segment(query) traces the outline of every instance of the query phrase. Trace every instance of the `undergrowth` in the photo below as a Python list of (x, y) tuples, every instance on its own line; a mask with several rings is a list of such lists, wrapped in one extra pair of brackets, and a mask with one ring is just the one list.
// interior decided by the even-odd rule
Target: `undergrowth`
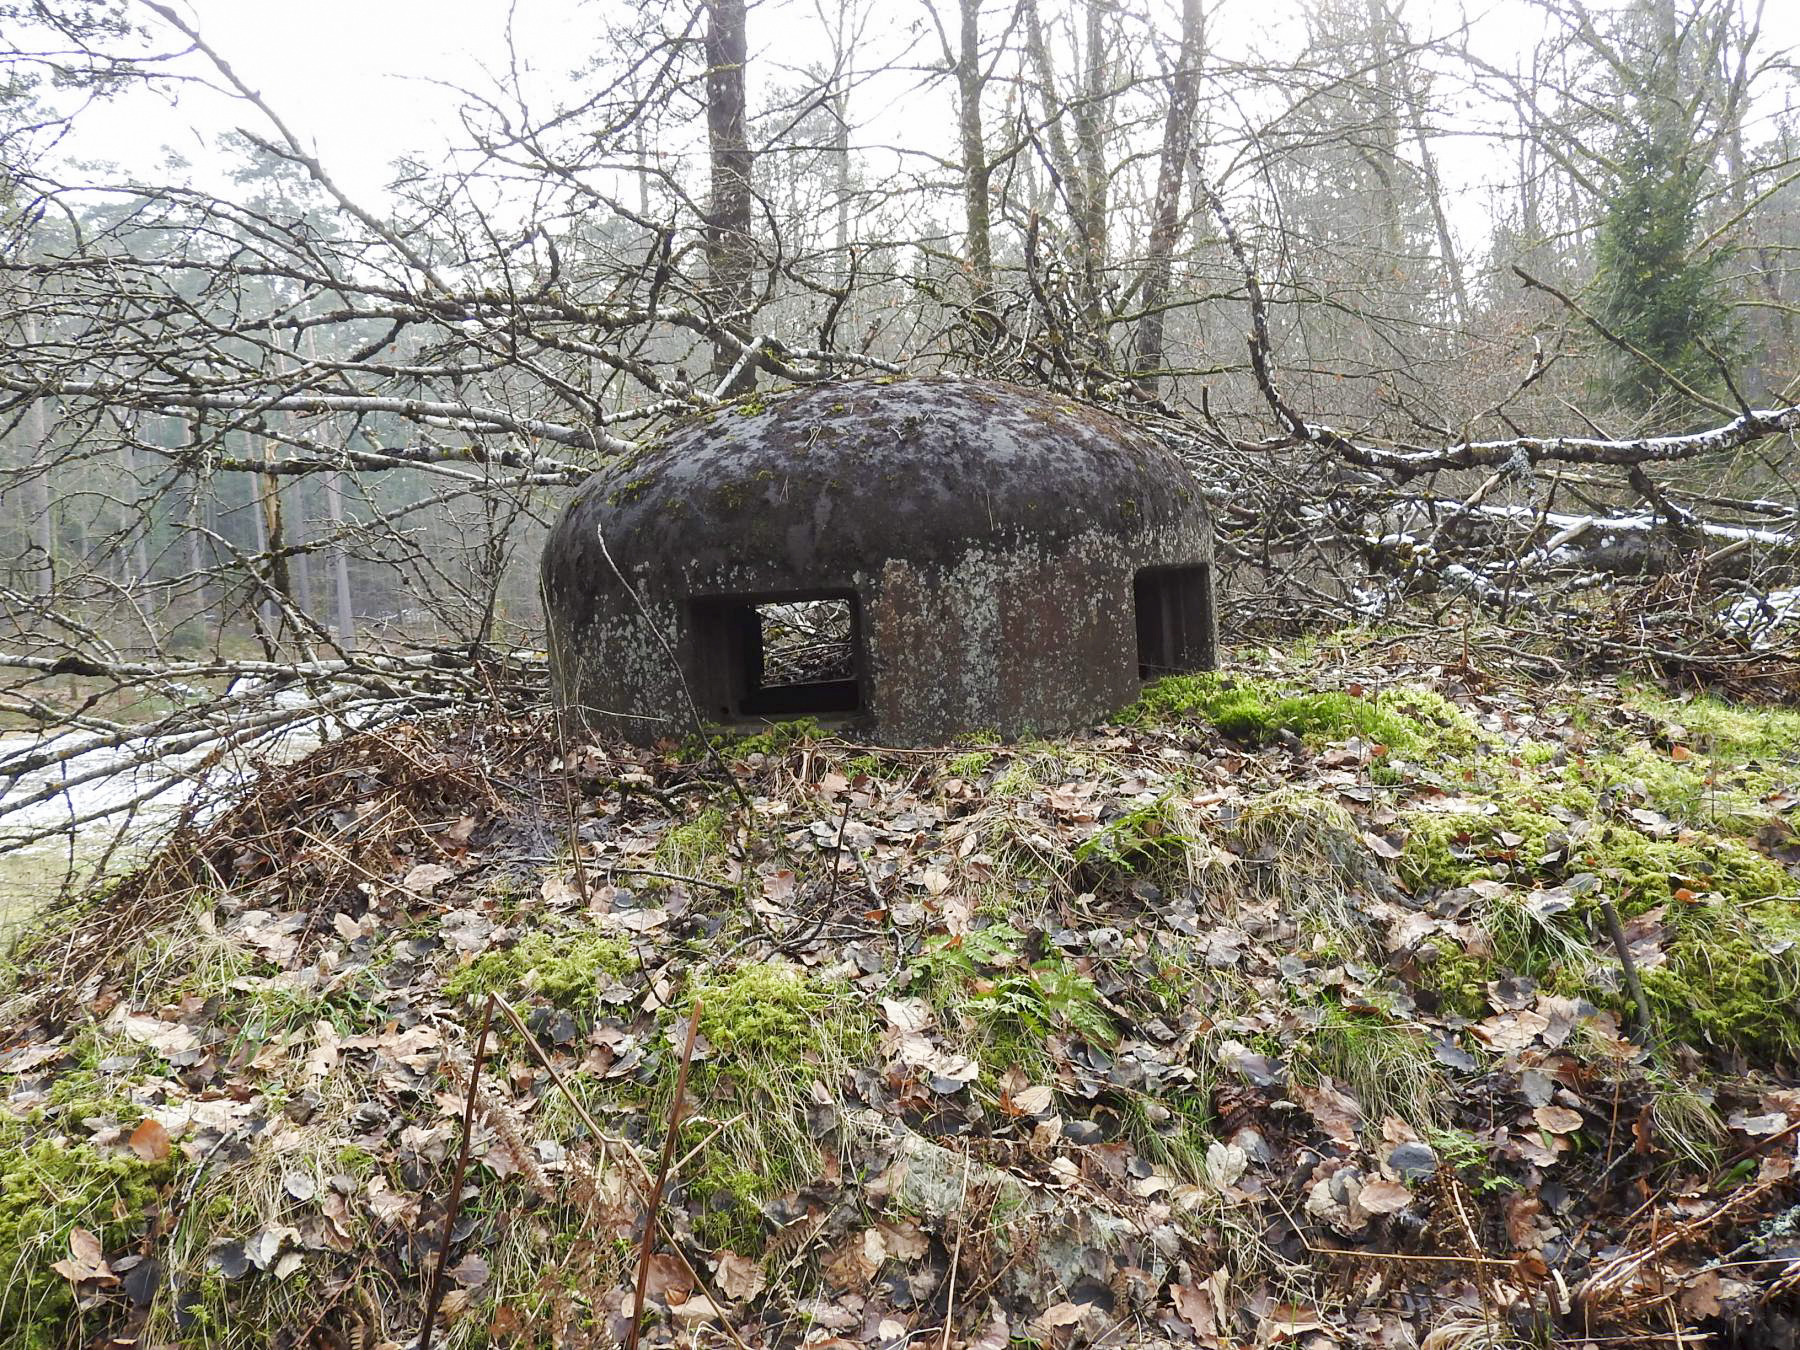
[[(1359, 1144), (1377, 1153), (1397, 1119), (1483, 1204), (1520, 1185), (1490, 1093), (1511, 1092), (1486, 1029), (1541, 996), (1630, 1025), (1634, 1011), (1603, 913), (1610, 903), (1630, 930), (1655, 1026), (1644, 1050), (1582, 1022), (1558, 1048), (1587, 1106), (1626, 1097), (1621, 1117), (1687, 1167), (1714, 1166), (1727, 1154), (1720, 1068), (1770, 1074), (1800, 1053), (1800, 923), (1788, 798), (1800, 769), (1800, 717), (1634, 690), (1627, 700), (1508, 719), (1405, 682), (1313, 689), (1296, 677), (1204, 674), (1159, 680), (1103, 735), (899, 754), (848, 746), (799, 721), (721, 746), (756, 808), (717, 793), (648, 795), (591, 803), (597, 844), (678, 876), (730, 882), (733, 894), (663, 878), (646, 929), (619, 937), (533, 879), (500, 906), (484, 890), (442, 895), (377, 923), (334, 913), (339, 896), (195, 893), (133, 944), (108, 993), (137, 1018), (209, 1030), (204, 1050), (164, 1058), (81, 1012), (46, 1088), (0, 1126), (0, 1322), (32, 1350), (55, 1350), (113, 1333), (50, 1268), (80, 1225), (113, 1257), (152, 1252), (168, 1274), (147, 1326), (160, 1343), (249, 1347), (315, 1316), (342, 1252), (417, 1243), (448, 1183), (468, 1010), (493, 991), (517, 1002), (563, 1066), (553, 1084), (510, 1030), (497, 1035), (486, 1081), (522, 1124), (516, 1150), (481, 1120), (461, 1243), (492, 1266), (451, 1343), (479, 1345), (503, 1307), (538, 1333), (556, 1316), (591, 1337), (632, 1263), (637, 1191), (609, 1160), (589, 1197), (575, 1161), (596, 1156), (590, 1120), (654, 1160), (670, 1112), (687, 1009), (702, 1008), (668, 1211), (680, 1241), (700, 1255), (728, 1250), (780, 1272), (808, 1229), (795, 1215), (841, 1204), (821, 1252), (895, 1219), (862, 1184), (850, 1115), (879, 1116), (887, 1129), (973, 1138), (969, 1156), (1028, 1170), (1065, 1142), (1072, 1173), (1137, 1188), (1248, 1270), (1273, 1260), (1218, 1168), (1305, 1137), (1309, 1095), (1327, 1081), (1353, 1100)], [(143, 1162), (117, 1142), (148, 1082), (168, 1098), (240, 1105), (255, 1081), (253, 1125), (218, 1166)], [(294, 1189), (355, 1201), (336, 1253), (311, 1245), (298, 1271), (224, 1280), (215, 1253), (313, 1212)], [(240, 931), (249, 904), (309, 906), (307, 951), (285, 965)], [(487, 910), (488, 944), (445, 941), (445, 903)], [(5, 980), (8, 1008), (52, 956), (21, 950)], [(443, 1050), (397, 1065), (391, 1037), (442, 1031)], [(852, 815), (840, 884), (817, 888), (818, 864)], [(418, 1290), (361, 1282), (411, 1310)], [(1281, 1185), (1279, 1169), (1249, 1173), (1248, 1189)], [(755, 922), (742, 900), (769, 896)]]

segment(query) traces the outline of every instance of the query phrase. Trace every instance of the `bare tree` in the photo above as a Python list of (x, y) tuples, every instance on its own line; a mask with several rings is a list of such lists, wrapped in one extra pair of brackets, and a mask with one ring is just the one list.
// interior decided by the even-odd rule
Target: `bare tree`
[(1167, 74), (1168, 104), (1164, 122), (1145, 258), (1139, 317), (1134, 339), (1133, 362), (1141, 384), (1153, 398), (1156, 394), (1165, 357), (1165, 328), (1174, 253), (1179, 238), (1185, 172), (1195, 152), (1194, 133), (1199, 100), (1200, 67), (1205, 51), (1204, 16), (1200, 0), (1182, 0), (1180, 42), (1173, 69)]
[[(222, 151), (242, 162), (230, 188), (66, 165), (51, 154), (62, 113), (35, 115), (7, 147), (0, 486), (15, 509), (0, 609), (0, 708), (35, 733), (0, 750), (0, 815), (23, 839), (73, 831), (273, 750), (280, 742), (488, 700), (532, 708), (544, 694), (532, 565), (541, 529), (592, 470), (751, 387), (939, 367), (1045, 383), (1139, 421), (1184, 450), (1216, 511), (1235, 621), (1273, 628), (1344, 617), (1478, 612), (1611, 653), (1597, 597), (1682, 569), (1689, 627), (1652, 647), (1686, 661), (1754, 659), (1792, 639), (1776, 620), (1795, 584), (1794, 406), (1768, 349), (1768, 401), (1742, 399), (1730, 352), (1700, 428), (1625, 419), (1593, 394), (1600, 354), (1621, 350), (1588, 290), (1606, 166), (1583, 143), (1594, 46), (1572, 11), (1525, 73), (1505, 70), (1449, 36), (1415, 32), (1378, 0), (1318, 9), (1300, 53), (1221, 52), (1196, 0), (1153, 65), (1146, 16), (1101, 3), (959, 4), (921, 38), (845, 17), (832, 59), (752, 82), (742, 0), (697, 0), (614, 13), (605, 55), (567, 98), (538, 98), (520, 61), (463, 99), (466, 144), (445, 170), (404, 165), (380, 202), (357, 200), (293, 127), (177, 9), (145, 4), (148, 44), (109, 26), (9, 31), (9, 60), (88, 90), (110, 81), (208, 80), (231, 95), (246, 129)], [(1783, 319), (1799, 300), (1785, 259), (1800, 243), (1791, 125), (1709, 143), (1707, 240), (1758, 239), (1770, 258), (1750, 296)], [(1454, 126), (1450, 88), (1529, 108), (1528, 182), (1501, 228), (1459, 244), (1440, 146)], [(1723, 107), (1778, 67), (1738, 22), (1706, 33)], [(953, 88), (957, 117), (869, 134), (849, 114), (869, 85), (868, 106)], [(178, 770), (103, 801), (83, 787), (156, 764)]]

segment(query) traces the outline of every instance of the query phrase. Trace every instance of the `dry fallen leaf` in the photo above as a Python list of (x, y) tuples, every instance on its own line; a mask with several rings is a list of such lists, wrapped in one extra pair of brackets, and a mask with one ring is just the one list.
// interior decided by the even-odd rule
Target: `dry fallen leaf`
[(1397, 1212), (1411, 1203), (1414, 1197), (1411, 1192), (1403, 1183), (1382, 1178), (1377, 1178), (1366, 1183), (1358, 1193), (1357, 1202), (1365, 1211), (1374, 1214), (1385, 1214)]
[(645, 1287), (649, 1296), (671, 1307), (686, 1302), (693, 1292), (693, 1282), (684, 1264), (674, 1255), (658, 1251), (650, 1256), (647, 1263), (648, 1273)]
[(871, 1228), (859, 1233), (853, 1233), (822, 1262), (822, 1271), (833, 1286), (854, 1291), (865, 1289), (873, 1279), (888, 1254), (884, 1238), (879, 1229)]
[(486, 1283), (490, 1275), (489, 1263), (478, 1254), (469, 1253), (453, 1266), (449, 1267), (446, 1272), (452, 1280), (466, 1287), (474, 1288)]
[(1081, 1320), (1083, 1314), (1081, 1305), (1071, 1302), (1063, 1301), (1046, 1308), (1034, 1321), (1034, 1325), (1046, 1329), (1053, 1329), (1075, 1325)]
[(1336, 1088), (1330, 1079), (1326, 1077), (1315, 1087), (1297, 1087), (1293, 1089), (1294, 1098), (1311, 1114), (1321, 1130), (1335, 1142), (1347, 1146), (1355, 1146), (1356, 1130), (1361, 1118), (1361, 1107), (1354, 1098)]
[(170, 1137), (166, 1128), (154, 1118), (144, 1118), (129, 1136), (129, 1146), (136, 1155), (145, 1162), (161, 1162), (169, 1157), (171, 1149)]
[(671, 1307), (672, 1314), (679, 1321), (685, 1323), (697, 1323), (721, 1318), (721, 1310), (705, 1295), (689, 1296)]
[(713, 1264), (719, 1293), (728, 1300), (739, 1301), (755, 1298), (766, 1286), (766, 1276), (761, 1266), (750, 1259), (730, 1250), (721, 1250), (714, 1255)]
[(919, 1228), (915, 1222), (908, 1218), (894, 1221), (880, 1221), (877, 1226), (887, 1255), (897, 1260), (911, 1262), (924, 1257), (930, 1250), (930, 1240)]
[(1386, 860), (1395, 860), (1403, 855), (1404, 850), (1382, 836), (1365, 830), (1361, 835), (1362, 840), (1372, 853)]
[(452, 879), (455, 874), (453, 870), (440, 864), (430, 863), (420, 863), (410, 869), (401, 883), (407, 891), (423, 896), (430, 896), (436, 887)]
[(1169, 1287), (1176, 1311), (1197, 1337), (1213, 1337), (1218, 1335), (1217, 1312), (1210, 1288), (1202, 1284), (1171, 1283)]
[(52, 1263), (51, 1269), (73, 1284), (94, 1281), (116, 1284), (116, 1278), (103, 1257), (100, 1239), (86, 1228), (74, 1227), (69, 1234), (70, 1257)]
[(1721, 1280), (1717, 1270), (1701, 1271), (1692, 1277), (1680, 1294), (1681, 1306), (1688, 1315), (1696, 1317), (1716, 1317), (1722, 1309), (1719, 1298)]
[(1582, 1126), (1583, 1119), (1580, 1113), (1570, 1108), (1552, 1105), (1547, 1105), (1534, 1109), (1533, 1116), (1538, 1125), (1548, 1133), (1555, 1135), (1566, 1135), (1574, 1132)]

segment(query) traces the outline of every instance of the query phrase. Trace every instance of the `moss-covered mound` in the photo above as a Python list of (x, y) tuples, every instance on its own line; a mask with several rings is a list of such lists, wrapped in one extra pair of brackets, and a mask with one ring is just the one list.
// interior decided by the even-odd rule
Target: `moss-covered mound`
[[(334, 1346), (409, 1342), (423, 1319), (460, 1148), (469, 1158), (445, 1262), (439, 1345), (620, 1343), (634, 1295), (649, 1187), (672, 1128), (671, 1171), (649, 1245), (648, 1336), (775, 1345), (825, 1339), (982, 1341), (1417, 1342), (1448, 1326), (1470, 1344), (1682, 1336), (1778, 1335), (1800, 1312), (1792, 1276), (1800, 1036), (1800, 715), (1611, 685), (1518, 687), (1349, 638), (1326, 650), (1236, 654), (1232, 673), (1161, 681), (1113, 726), (1056, 742), (879, 752), (794, 726), (711, 752), (553, 746), (525, 729), (446, 723), (388, 730), (267, 778), (238, 810), (84, 911), (44, 924), (6, 970), (0, 1093), (0, 1345)], [(675, 1086), (694, 1008), (699, 1026), (682, 1100)], [(355, 801), (322, 810), (334, 779)]]

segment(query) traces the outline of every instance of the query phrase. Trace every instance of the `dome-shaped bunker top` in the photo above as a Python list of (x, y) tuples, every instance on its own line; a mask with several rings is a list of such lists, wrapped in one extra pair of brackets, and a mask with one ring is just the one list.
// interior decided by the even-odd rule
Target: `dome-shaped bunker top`
[(1102, 411), (1050, 394), (1004, 383), (936, 376), (842, 381), (745, 399), (675, 425), (656, 442), (625, 456), (585, 484), (558, 527), (546, 560), (578, 552), (599, 526), (620, 568), (674, 564), (691, 575), (722, 566), (767, 562), (805, 573), (848, 573), (895, 558), (923, 561), (960, 555), (978, 540), (1005, 547), (1029, 540), (1047, 546), (1099, 529), (1128, 539), (1169, 526), (1189, 529), (1199, 509), (1186, 469), (1169, 449)]

